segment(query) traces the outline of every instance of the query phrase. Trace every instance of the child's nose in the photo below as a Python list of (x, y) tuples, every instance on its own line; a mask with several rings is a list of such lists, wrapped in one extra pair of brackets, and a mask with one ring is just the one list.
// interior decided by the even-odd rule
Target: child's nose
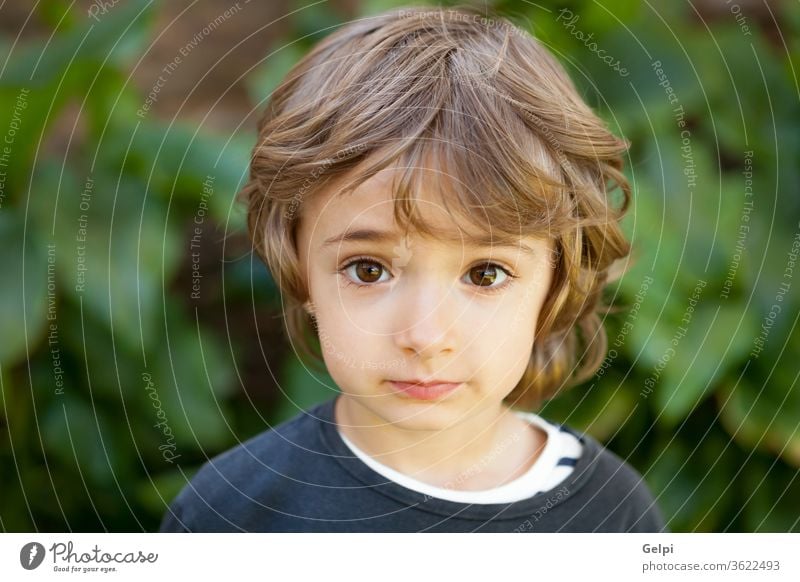
[(452, 284), (442, 281), (428, 281), (408, 284), (394, 291), (402, 295), (396, 303), (397, 307), (394, 323), (396, 344), (405, 351), (419, 355), (424, 358), (430, 358), (455, 350), (458, 339), (458, 320), (457, 306), (451, 295), (453, 291)]

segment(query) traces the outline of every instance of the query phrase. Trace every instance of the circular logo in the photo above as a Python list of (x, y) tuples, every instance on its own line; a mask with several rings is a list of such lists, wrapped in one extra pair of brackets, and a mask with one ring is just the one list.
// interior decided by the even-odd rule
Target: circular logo
[(32, 570), (38, 567), (44, 559), (45, 555), (45, 549), (42, 544), (35, 542), (30, 542), (23, 546), (20, 552), (20, 562), (23, 568), (27, 570)]

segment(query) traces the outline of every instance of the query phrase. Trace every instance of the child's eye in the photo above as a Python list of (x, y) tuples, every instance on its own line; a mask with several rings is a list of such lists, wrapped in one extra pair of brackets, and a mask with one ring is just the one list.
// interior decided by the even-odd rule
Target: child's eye
[[(485, 291), (492, 292), (500, 290), (506, 287), (512, 283), (512, 279), (517, 278), (509, 270), (502, 266), (491, 262), (485, 262), (470, 268), (466, 275), (470, 283), (471, 283)], [(495, 284), (499, 278), (501, 284)]]
[(386, 282), (378, 279), (382, 272), (388, 275), (388, 271), (380, 262), (368, 257), (359, 257), (349, 262), (340, 271), (344, 273), (353, 273), (353, 275), (349, 275), (349, 279), (355, 283), (348, 281), (348, 284), (355, 284), (360, 287), (368, 286), (375, 283)]
[[(467, 283), (485, 292), (492, 293), (503, 289), (509, 286), (517, 276), (512, 273), (510, 269), (489, 261), (484, 261), (470, 268), (464, 277)], [(368, 257), (357, 257), (345, 265), (339, 272), (346, 275), (347, 284), (362, 288), (388, 281), (382, 275), (390, 276), (388, 270), (379, 260)]]

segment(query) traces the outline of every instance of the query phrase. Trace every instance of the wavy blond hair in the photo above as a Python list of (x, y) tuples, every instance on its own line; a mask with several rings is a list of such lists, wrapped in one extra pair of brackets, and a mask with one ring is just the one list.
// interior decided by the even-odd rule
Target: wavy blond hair
[[(512, 407), (534, 410), (561, 390), (583, 382), (597, 370), (606, 354), (607, 340), (600, 315), (606, 312), (600, 293), (610, 278), (609, 267), (631, 251), (618, 223), (630, 203), (630, 187), (622, 171), (626, 142), (616, 138), (582, 100), (563, 68), (535, 38), (502, 17), (487, 18), (473, 8), (413, 8), (395, 10), (347, 23), (318, 43), (286, 76), (269, 99), (258, 125), (259, 137), (252, 155), (248, 182), (238, 196), (247, 207), (249, 232), (254, 248), (270, 269), (284, 297), (284, 319), (291, 343), (324, 367), (313, 317), (303, 307), (310, 298), (299, 265), (295, 234), (305, 201), (336, 181), (336, 192), (348, 192), (392, 163), (403, 170), (394, 184), (394, 219), (423, 233), (433, 232), (420, 217), (416, 206), (420, 168), (430, 160), (445, 178), (438, 182), (448, 208), (498, 239), (518, 241), (520, 236), (545, 234), (554, 241), (556, 261), (553, 280), (538, 321), (528, 368), (505, 402)], [(618, 189), (623, 196), (615, 209), (610, 193)]]

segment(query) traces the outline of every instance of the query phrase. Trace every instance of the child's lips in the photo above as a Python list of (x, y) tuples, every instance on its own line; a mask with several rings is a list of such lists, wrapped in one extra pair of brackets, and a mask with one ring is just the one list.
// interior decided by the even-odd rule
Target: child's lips
[(447, 395), (464, 384), (461, 382), (452, 382), (438, 381), (422, 382), (413, 380), (411, 381), (390, 381), (390, 383), (396, 391), (408, 397), (423, 400), (433, 400)]

